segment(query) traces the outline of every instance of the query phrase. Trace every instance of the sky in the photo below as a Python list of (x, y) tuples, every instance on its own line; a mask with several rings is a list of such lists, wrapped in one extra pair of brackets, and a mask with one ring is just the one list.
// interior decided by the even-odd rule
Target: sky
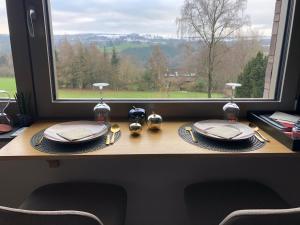
[[(177, 32), (175, 19), (180, 15), (180, 10), (183, 4), (184, 0), (50, 0), (54, 34), (98, 33), (121, 34), (135, 33), (159, 35), (167, 37), (175, 37)], [(274, 16), (275, 0), (248, 0), (246, 14), (250, 16), (251, 26), (260, 35), (267, 36), (271, 35), (273, 16)], [(7, 19), (6, 17), (5, 0), (0, 0), (0, 33), (8, 33)]]

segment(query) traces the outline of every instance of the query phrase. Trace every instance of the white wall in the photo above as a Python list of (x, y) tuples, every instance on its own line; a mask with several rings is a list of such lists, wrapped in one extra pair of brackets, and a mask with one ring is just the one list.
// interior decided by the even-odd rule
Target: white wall
[(183, 194), (184, 188), (189, 184), (213, 180), (248, 179), (264, 183), (275, 190), (286, 200), (294, 206), (300, 206), (300, 180), (299, 176), (300, 166), (300, 159), (298, 155), (284, 156), (271, 156), (253, 155), (253, 157), (245, 156), (238, 157), (229, 155), (225, 157), (216, 156), (135, 156), (129, 156), (80, 160), (63, 160), (60, 167), (56, 169), (50, 169), (47, 162), (42, 160), (0, 161), (0, 204), (6, 206), (17, 207), (30, 192), (40, 186), (48, 183), (70, 181), (95, 181), (122, 185), (128, 191), (128, 200), (127, 225), (184, 225), (188, 224), (185, 210)]

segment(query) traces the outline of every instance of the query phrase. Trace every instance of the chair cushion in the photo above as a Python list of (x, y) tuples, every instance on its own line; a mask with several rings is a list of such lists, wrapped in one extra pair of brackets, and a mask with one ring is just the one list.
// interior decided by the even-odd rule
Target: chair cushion
[(65, 224), (72, 225), (102, 225), (102, 222), (95, 216), (89, 213), (77, 211), (36, 211), (17, 209), (5, 207), (0, 206), (0, 225), (67, 225)]
[(223, 181), (202, 183), (191, 185), (185, 189), (185, 199), (188, 212), (192, 224), (217, 225), (230, 213), (237, 210), (248, 209), (266, 209), (270, 208), (274, 209), (291, 208), (279, 195), (269, 188), (264, 185), (255, 182), (239, 180), (240, 181)]
[(95, 215), (106, 225), (120, 225), (124, 224), (126, 209), (126, 192), (123, 188), (114, 185), (91, 183), (62, 183), (58, 184), (50, 184), (39, 188), (32, 192), (20, 206), (21, 209), (34, 210), (77, 210), (91, 213)]
[(236, 211), (232, 213), (225, 218), (220, 225), (276, 225), (299, 225), (300, 223), (300, 208), (296, 208), (292, 209), (285, 209), (265, 210), (267, 209), (261, 210), (242, 210)]

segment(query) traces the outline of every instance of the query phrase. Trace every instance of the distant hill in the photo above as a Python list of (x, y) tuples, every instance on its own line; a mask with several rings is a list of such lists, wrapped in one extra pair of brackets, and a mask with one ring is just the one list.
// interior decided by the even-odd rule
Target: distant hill
[[(154, 45), (153, 43), (152, 45), (146, 46), (142, 48), (138, 47), (134, 47), (125, 49), (126, 50), (121, 51), (121, 55), (125, 55), (130, 56), (136, 59), (141, 63), (146, 64), (152, 52), (152, 49)], [(182, 50), (182, 43), (178, 42), (180, 43), (173, 44), (175, 43), (167, 43), (160, 45), (161, 48), (164, 53), (169, 60), (168, 60), (170, 64), (171, 68), (176, 66), (178, 62), (177, 58), (180, 54)]]
[[(67, 39), (71, 43), (75, 43), (79, 41), (85, 44), (96, 44), (100, 48), (104, 48), (108, 51), (111, 51), (114, 46), (118, 52), (123, 55), (128, 55), (133, 57), (143, 63), (147, 62), (148, 59), (154, 45), (160, 45), (163, 51), (169, 59), (171, 65), (176, 65), (177, 61), (176, 59), (181, 51), (181, 47), (187, 40), (172, 38), (166, 38), (161, 36), (146, 34), (111, 34), (92, 33), (88, 34), (83, 34), (61, 35), (54, 35), (54, 46), (59, 45), (63, 40)], [(10, 54), (11, 50), (9, 36), (7, 35), (0, 35), (0, 55)], [(270, 38), (261, 38), (260, 41), (264, 47), (268, 47), (270, 44)], [(234, 39), (228, 39), (227, 42), (234, 42)], [(197, 41), (195, 40), (192, 42), (197, 43)]]

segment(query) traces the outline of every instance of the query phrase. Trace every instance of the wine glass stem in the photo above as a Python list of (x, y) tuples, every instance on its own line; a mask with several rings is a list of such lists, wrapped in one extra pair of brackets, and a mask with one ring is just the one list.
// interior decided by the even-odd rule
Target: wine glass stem
[(8, 92), (3, 92), (6, 96), (7, 94), (7, 98), (8, 100), (6, 104), (6, 106), (5, 104), (0, 113), (4, 114), (6, 109), (7, 109), (10, 104), (11, 100), (10, 95)]
[(102, 105), (103, 101), (103, 96), (102, 89), (100, 89), (100, 102)]

